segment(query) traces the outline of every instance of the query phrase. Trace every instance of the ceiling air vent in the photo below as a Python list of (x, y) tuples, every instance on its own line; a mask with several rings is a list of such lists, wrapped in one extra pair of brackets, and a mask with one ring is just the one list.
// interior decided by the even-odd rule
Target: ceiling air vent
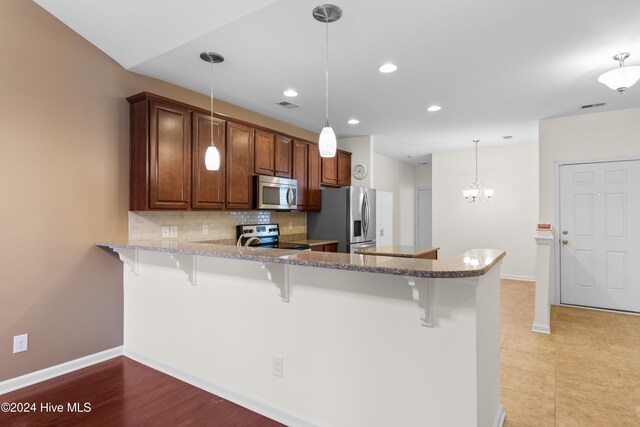
[(595, 103), (593, 104), (589, 104), (583, 105), (579, 108), (582, 109), (586, 109), (600, 107), (604, 106), (607, 103)]
[(277, 105), (279, 105), (285, 108), (290, 109), (299, 108), (299, 106), (295, 104), (286, 101), (282, 101), (277, 103)]

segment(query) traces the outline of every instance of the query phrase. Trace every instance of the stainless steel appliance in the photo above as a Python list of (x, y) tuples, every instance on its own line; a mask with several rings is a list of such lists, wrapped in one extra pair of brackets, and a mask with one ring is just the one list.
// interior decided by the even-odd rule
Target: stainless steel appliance
[(279, 241), (279, 224), (254, 224), (252, 225), (238, 225), (236, 237), (240, 242), (241, 245), (245, 245), (245, 243), (251, 239), (248, 246), (255, 247), (303, 250), (311, 248), (308, 244), (303, 244), (284, 242)]
[(296, 209), (297, 205), (297, 181), (293, 179), (257, 175), (255, 178), (255, 208), (269, 210), (289, 210)]
[(307, 233), (309, 239), (317, 239), (338, 240), (338, 252), (350, 253), (357, 249), (375, 246), (376, 232), (376, 190), (371, 188), (357, 187), (352, 186), (337, 188), (323, 188), (321, 192), (321, 212), (307, 212)]

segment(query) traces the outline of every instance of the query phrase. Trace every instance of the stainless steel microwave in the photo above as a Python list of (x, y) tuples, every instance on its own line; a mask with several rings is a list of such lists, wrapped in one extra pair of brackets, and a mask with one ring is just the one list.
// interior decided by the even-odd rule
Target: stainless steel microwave
[(257, 175), (255, 178), (255, 192), (256, 190), (255, 205), (255, 209), (276, 210), (291, 210), (297, 208), (297, 181), (293, 179)]

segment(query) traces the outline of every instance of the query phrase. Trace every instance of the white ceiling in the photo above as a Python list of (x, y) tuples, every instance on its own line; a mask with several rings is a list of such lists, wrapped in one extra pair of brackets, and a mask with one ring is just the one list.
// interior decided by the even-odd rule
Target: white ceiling
[[(343, 19), (330, 25), (330, 122), (339, 138), (373, 134), (377, 152), (417, 164), (430, 152), (473, 148), (473, 138), (485, 145), (537, 142), (539, 119), (579, 113), (579, 105), (606, 102), (606, 106), (586, 112), (640, 107), (640, 83), (621, 95), (595, 81), (598, 75), (617, 66), (611, 57), (618, 52), (631, 52), (627, 65), (640, 65), (640, 0), (432, 0), (428, 1), (334, 0), (343, 10)], [(319, 133), (324, 121), (324, 25), (314, 20), (311, 13), (319, 0), (191, 0), (173, 1), (141, 0), (33, 0), (131, 71), (165, 80), (208, 95), (210, 65), (198, 59), (201, 51), (215, 51), (225, 56), (225, 63), (215, 65), (215, 97)], [(380, 74), (376, 68), (389, 60), (399, 66), (394, 74)], [(274, 103), (285, 99), (301, 107), (290, 111)], [(293, 87), (300, 93), (296, 99), (284, 98), (282, 90)], [(443, 110), (432, 114), (425, 111), (430, 104), (443, 105)], [(355, 116), (361, 123), (353, 127), (345, 122)], [(502, 139), (506, 134), (514, 137), (507, 141)]]

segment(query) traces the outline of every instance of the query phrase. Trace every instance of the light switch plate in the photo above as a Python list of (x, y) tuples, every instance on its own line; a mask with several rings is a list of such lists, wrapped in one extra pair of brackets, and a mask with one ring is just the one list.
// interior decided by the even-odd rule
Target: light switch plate
[(178, 230), (177, 226), (170, 226), (170, 237), (172, 238), (176, 238), (178, 235)]
[(169, 238), (170, 236), (170, 227), (166, 226), (164, 226), (161, 228), (161, 232), (162, 238)]
[(14, 353), (24, 352), (28, 350), (28, 334), (21, 334), (23, 335), (14, 336), (13, 339), (13, 353), (16, 354)]

